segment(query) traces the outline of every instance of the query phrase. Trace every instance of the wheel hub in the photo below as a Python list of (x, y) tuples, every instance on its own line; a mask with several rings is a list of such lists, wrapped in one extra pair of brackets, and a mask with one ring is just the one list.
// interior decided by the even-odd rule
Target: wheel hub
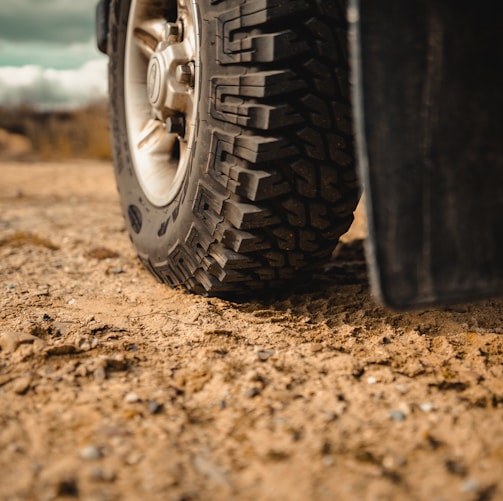
[(147, 86), (148, 97), (153, 108), (157, 108), (163, 99), (163, 90), (165, 93), (165, 85), (163, 85), (163, 80), (162, 76), (165, 74), (165, 70), (163, 70), (162, 59), (155, 55), (150, 60), (148, 69)]
[(150, 103), (154, 112), (160, 112), (162, 117), (176, 114), (186, 115), (193, 103), (192, 93), (194, 82), (194, 65), (186, 51), (184, 45), (179, 43), (171, 44), (160, 44), (150, 59), (147, 74), (147, 91)]

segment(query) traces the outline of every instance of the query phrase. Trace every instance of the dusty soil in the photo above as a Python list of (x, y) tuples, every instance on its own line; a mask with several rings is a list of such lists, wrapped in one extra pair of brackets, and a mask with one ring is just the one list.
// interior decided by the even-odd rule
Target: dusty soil
[(71, 164), (0, 164), (0, 499), (37, 501), (58, 499), (107, 500), (405, 500), (503, 500), (503, 369), (502, 300), (406, 313), (391, 312), (370, 298), (361, 240), (364, 222), (362, 218), (328, 270), (274, 299), (241, 303), (194, 296), (157, 284), (136, 260), (122, 222), (110, 164), (76, 163)]

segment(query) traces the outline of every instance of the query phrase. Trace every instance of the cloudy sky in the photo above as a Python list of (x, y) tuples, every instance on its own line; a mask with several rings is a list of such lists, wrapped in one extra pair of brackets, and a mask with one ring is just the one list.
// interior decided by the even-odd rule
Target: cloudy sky
[(106, 57), (100, 54), (95, 47), (94, 30), (94, 21), (96, 0), (0, 0), (0, 105), (23, 103), (31, 103), (45, 108), (75, 106), (106, 95)]

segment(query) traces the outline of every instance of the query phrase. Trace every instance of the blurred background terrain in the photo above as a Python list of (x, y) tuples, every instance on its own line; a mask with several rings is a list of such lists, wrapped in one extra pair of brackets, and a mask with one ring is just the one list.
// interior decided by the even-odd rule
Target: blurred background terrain
[(110, 156), (106, 98), (107, 94), (106, 72), (107, 58), (96, 49), (94, 30), (96, 0), (82, 0), (78, 2), (55, 0), (44, 2), (37, 0), (20, 0), (13, 2), (0, 2), (0, 161), (47, 161), (80, 158), (107, 160)]
[(107, 111), (107, 106), (105, 101), (90, 104), (73, 109), (47, 110), (38, 109), (32, 105), (0, 106), (0, 161), (44, 161), (63, 160), (79, 158), (107, 160), (111, 158)]

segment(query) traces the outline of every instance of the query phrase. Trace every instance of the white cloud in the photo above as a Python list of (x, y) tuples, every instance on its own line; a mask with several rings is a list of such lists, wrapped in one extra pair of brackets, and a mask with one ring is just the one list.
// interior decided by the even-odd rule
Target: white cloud
[(107, 95), (107, 59), (97, 59), (86, 62), (79, 69), (67, 70), (50, 69), (34, 65), (19, 67), (9, 66), (0, 68), (0, 105), (13, 105), (27, 103), (43, 108), (54, 108), (73, 107), (85, 104), (103, 98)]

